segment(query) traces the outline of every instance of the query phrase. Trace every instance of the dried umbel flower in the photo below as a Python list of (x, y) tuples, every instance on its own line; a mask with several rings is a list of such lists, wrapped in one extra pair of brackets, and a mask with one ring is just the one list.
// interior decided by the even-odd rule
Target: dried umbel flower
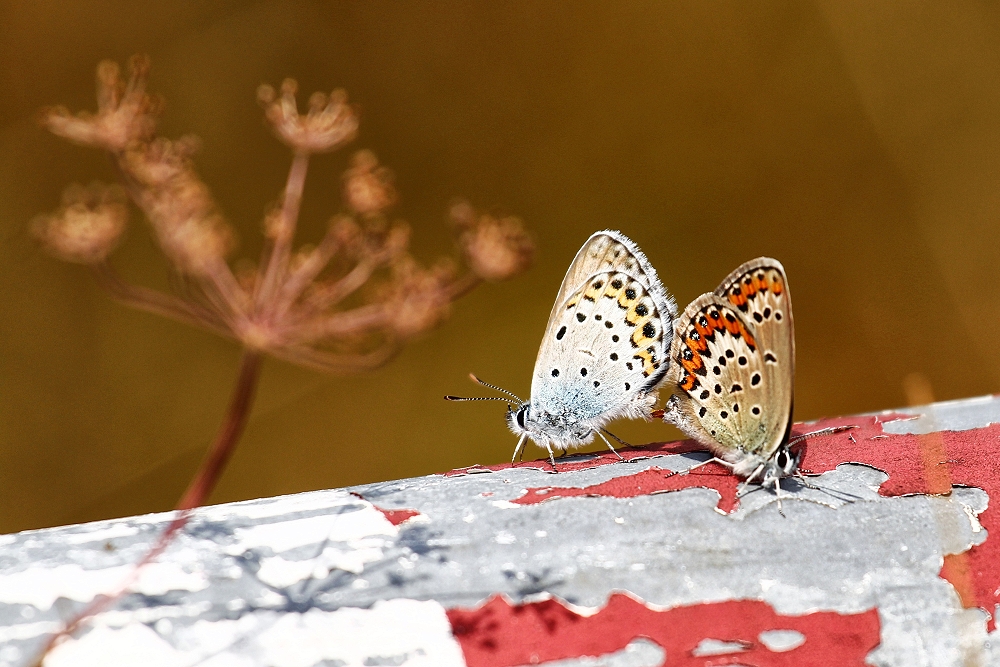
[(454, 270), (450, 263), (442, 262), (429, 270), (421, 267), (416, 261), (408, 256), (393, 265), (393, 276), (394, 280), (387, 302), (391, 315), (390, 324), (394, 332), (402, 338), (409, 338), (432, 327), (448, 315), (451, 299), (448, 286), (454, 281)]
[(459, 241), (472, 271), (481, 278), (488, 281), (498, 281), (507, 279), (527, 268), (533, 259), (534, 246), (524, 229), (521, 221), (515, 217), (496, 218), (486, 214), (478, 214), (467, 202), (458, 202), (451, 207), (451, 215), (453, 223), (459, 232)]
[(354, 155), (351, 168), (344, 175), (344, 197), (349, 208), (356, 213), (366, 217), (381, 215), (397, 201), (397, 194), (392, 184), (392, 175), (390, 170), (380, 166), (374, 153), (363, 149)]
[(306, 153), (320, 153), (335, 150), (355, 137), (358, 126), (356, 115), (347, 103), (346, 92), (337, 89), (328, 95), (317, 92), (310, 97), (309, 110), (305, 116), (299, 114), (296, 101), (297, 83), (292, 79), (285, 79), (281, 87), (281, 97), (276, 96), (274, 89), (265, 83), (258, 88), (258, 98), (265, 110), (265, 114), (275, 133), (284, 143), (297, 152)]
[(82, 113), (72, 116), (65, 107), (53, 107), (43, 112), (42, 122), (50, 131), (75, 143), (119, 153), (134, 141), (140, 141), (150, 138), (155, 131), (157, 117), (163, 104), (144, 91), (149, 69), (148, 57), (136, 56), (130, 60), (130, 75), (127, 83), (122, 79), (119, 65), (112, 61), (102, 61), (97, 68), (97, 92), (98, 110), (96, 114)]
[(124, 191), (121, 187), (95, 184), (87, 188), (77, 185), (71, 186), (64, 191), (63, 206), (53, 214), (39, 216), (32, 221), (30, 230), (51, 254), (66, 261), (85, 264), (101, 263), (117, 245), (125, 229), (128, 215)]
[[(291, 165), (283, 193), (264, 219), (265, 246), (260, 265), (244, 259), (235, 273), (226, 261), (235, 237), (192, 164), (198, 141), (188, 138), (173, 141), (154, 135), (160, 105), (144, 91), (149, 62), (136, 57), (127, 83), (113, 62), (98, 67), (98, 113), (71, 116), (63, 108), (47, 111), (44, 124), (56, 135), (108, 151), (120, 171), (127, 194), (146, 217), (163, 252), (180, 279), (181, 293), (175, 295), (129, 284), (105, 261), (124, 230), (127, 213), (121, 189), (93, 188), (72, 190), (60, 211), (37, 219), (32, 228), (50, 251), (63, 259), (91, 264), (100, 283), (128, 305), (178, 320), (239, 341), (244, 349), (228, 416), (200, 470), (177, 506), (181, 512), (142, 562), (153, 560), (188, 519), (188, 510), (201, 504), (210, 493), (246, 423), (263, 354), (326, 372), (358, 372), (385, 364), (406, 341), (428, 330), (446, 317), (453, 301), (483, 281), (508, 277), (528, 266), (533, 246), (517, 220), (477, 214), (470, 205), (452, 211), (458, 240), (471, 271), (446, 260), (424, 269), (409, 253), (410, 227), (403, 222), (392, 222), (384, 215), (397, 198), (390, 174), (369, 150), (358, 152), (344, 178), (345, 214), (334, 217), (322, 239), (314, 245), (293, 249), (310, 156), (340, 147), (356, 135), (358, 121), (343, 92), (312, 95), (306, 115), (297, 112), (294, 80), (285, 80), (279, 97), (269, 85), (257, 91), (275, 135), (292, 150)], [(89, 605), (47, 644), (45, 651), (121, 594), (122, 589)]]
[(125, 172), (137, 180), (140, 184), (151, 188), (167, 187), (181, 179), (190, 178), (194, 172), (192, 158), (200, 147), (200, 142), (197, 137), (186, 136), (175, 141), (156, 136), (152, 141), (132, 144), (122, 158)]

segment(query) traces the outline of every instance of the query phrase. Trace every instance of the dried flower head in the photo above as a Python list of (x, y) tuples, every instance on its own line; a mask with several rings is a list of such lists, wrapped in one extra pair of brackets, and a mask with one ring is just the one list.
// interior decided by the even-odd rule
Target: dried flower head
[(124, 203), (107, 195), (78, 197), (58, 211), (35, 222), (36, 233), (58, 257), (99, 265), (98, 275), (116, 296), (129, 304), (179, 319), (239, 340), (245, 347), (326, 371), (356, 370), (383, 363), (402, 342), (432, 327), (447, 315), (451, 302), (483, 280), (504, 279), (526, 268), (533, 248), (518, 219), (479, 214), (466, 203), (452, 209), (458, 241), (470, 270), (460, 272), (454, 262), (442, 262), (425, 269), (409, 255), (410, 227), (403, 222), (391, 222), (385, 215), (397, 198), (390, 173), (369, 150), (358, 151), (343, 177), (345, 214), (335, 217), (320, 242), (294, 250), (293, 246), (310, 155), (338, 148), (356, 135), (358, 121), (342, 92), (312, 95), (306, 115), (296, 110), (296, 82), (286, 79), (279, 95), (267, 85), (257, 91), (276, 136), (293, 150), (291, 169), (281, 198), (264, 217), (265, 253), (259, 266), (245, 260), (235, 273), (227, 262), (236, 238), (192, 164), (199, 143), (191, 136), (172, 141), (154, 134), (157, 106), (145, 91), (148, 61), (134, 58), (128, 83), (124, 82), (116, 65), (103, 62), (98, 69), (98, 114), (74, 117), (49, 111), (47, 126), (58, 135), (110, 151), (116, 162), (130, 197), (145, 215), (164, 254), (177, 272), (184, 275), (182, 295), (173, 296), (126, 284), (105, 262), (126, 222)]
[(135, 143), (131, 145), (122, 158), (128, 174), (147, 187), (165, 187), (194, 173), (192, 158), (200, 147), (200, 139), (189, 135), (176, 140), (157, 137), (148, 142)]
[(119, 65), (112, 61), (102, 61), (97, 68), (97, 94), (98, 110), (96, 114), (85, 112), (72, 116), (65, 107), (53, 107), (43, 111), (42, 122), (50, 131), (75, 143), (103, 149), (114, 153), (122, 151), (132, 142), (146, 140), (154, 134), (158, 115), (162, 106), (160, 100), (147, 94), (145, 89), (149, 68), (149, 59), (144, 56), (135, 56), (130, 60), (129, 77), (127, 82), (122, 79)]
[(527, 268), (533, 259), (534, 247), (520, 220), (515, 217), (496, 218), (487, 214), (479, 214), (466, 202), (456, 202), (451, 209), (451, 218), (459, 234), (459, 242), (474, 273), (486, 281), (498, 281), (507, 279)]
[[(263, 352), (293, 363), (330, 372), (361, 371), (386, 363), (405, 341), (427, 330), (447, 316), (451, 302), (483, 281), (508, 277), (527, 266), (532, 254), (530, 242), (517, 219), (477, 215), (470, 206), (453, 213), (460, 244), (472, 270), (460, 274), (454, 263), (446, 260), (424, 269), (408, 252), (410, 229), (405, 223), (391, 222), (384, 215), (397, 198), (390, 174), (368, 150), (357, 153), (344, 179), (345, 214), (334, 218), (318, 244), (292, 250), (310, 156), (340, 147), (355, 136), (359, 124), (342, 91), (312, 95), (306, 115), (297, 112), (295, 82), (287, 78), (278, 97), (270, 86), (261, 86), (257, 94), (276, 136), (293, 150), (291, 168), (279, 203), (264, 216), (265, 247), (260, 265), (239, 261), (235, 273), (226, 260), (235, 238), (192, 164), (197, 142), (190, 138), (172, 141), (154, 135), (160, 104), (145, 92), (149, 61), (134, 57), (127, 84), (114, 63), (104, 62), (98, 68), (98, 113), (72, 116), (63, 107), (46, 111), (43, 123), (54, 133), (71, 141), (108, 150), (118, 167), (129, 197), (144, 213), (164, 254), (180, 277), (178, 296), (126, 283), (106, 261), (124, 229), (127, 211), (119, 188), (71, 189), (58, 212), (34, 220), (32, 230), (52, 253), (65, 260), (92, 264), (98, 278), (118, 300), (238, 340), (244, 349), (229, 414), (208, 456), (177, 507), (182, 510), (141, 563), (155, 558), (210, 493), (245, 425)], [(47, 641), (38, 665), (55, 643), (121, 594), (123, 589), (88, 606)]]
[(285, 79), (281, 87), (281, 96), (277, 96), (271, 86), (265, 84), (258, 87), (258, 98), (265, 110), (265, 115), (279, 139), (296, 152), (307, 153), (319, 153), (332, 151), (353, 139), (358, 129), (357, 117), (347, 102), (347, 94), (342, 90), (336, 90), (328, 95), (317, 92), (310, 97), (309, 110), (305, 116), (299, 114), (296, 101), (297, 83), (292, 79)]
[(64, 191), (62, 207), (53, 214), (39, 216), (31, 222), (31, 231), (50, 253), (63, 260), (77, 263), (92, 264), (102, 262), (117, 245), (126, 226), (128, 216), (124, 190), (119, 186), (106, 186), (96, 183), (86, 188), (79, 185), (70, 186)]
[(442, 262), (429, 269), (422, 268), (412, 257), (405, 256), (392, 265), (393, 280), (386, 302), (392, 312), (390, 323), (394, 332), (402, 338), (409, 338), (434, 326), (448, 314), (451, 300), (448, 287), (454, 279), (454, 269), (450, 263)]
[(397, 194), (392, 184), (393, 178), (391, 171), (380, 165), (374, 153), (368, 150), (357, 151), (352, 160), (352, 166), (344, 175), (344, 197), (349, 208), (353, 211), (365, 217), (382, 215), (397, 201)]

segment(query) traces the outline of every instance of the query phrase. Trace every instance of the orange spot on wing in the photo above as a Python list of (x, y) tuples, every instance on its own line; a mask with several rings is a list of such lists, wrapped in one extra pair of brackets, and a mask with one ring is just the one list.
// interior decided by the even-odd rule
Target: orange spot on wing
[(775, 278), (771, 284), (771, 291), (776, 295), (781, 295), (783, 291), (784, 287), (783, 282), (780, 278)]

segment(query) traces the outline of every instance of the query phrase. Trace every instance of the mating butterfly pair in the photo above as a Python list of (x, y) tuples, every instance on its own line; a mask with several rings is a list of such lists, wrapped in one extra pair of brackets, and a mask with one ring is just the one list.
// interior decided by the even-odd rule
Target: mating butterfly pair
[[(507, 424), (519, 438), (513, 457), (518, 459), (527, 438), (546, 448), (554, 467), (553, 445), (563, 450), (591, 442), (597, 435), (614, 451), (604, 434), (604, 425), (617, 418), (649, 418), (661, 384), (673, 389), (662, 417), (702, 443), (742, 478), (778, 488), (778, 480), (796, 472), (798, 461), (788, 445), (792, 411), (794, 364), (794, 340), (791, 304), (783, 268), (778, 261), (763, 257), (745, 263), (730, 274), (715, 291), (698, 297), (678, 318), (675, 304), (639, 247), (618, 231), (601, 231), (591, 236), (573, 259), (560, 288), (536, 359), (529, 402), (522, 401), (508, 392), (479, 381), (512, 397), (518, 406), (508, 406)], [(449, 400), (508, 400), (495, 398), (460, 399), (449, 396)]]

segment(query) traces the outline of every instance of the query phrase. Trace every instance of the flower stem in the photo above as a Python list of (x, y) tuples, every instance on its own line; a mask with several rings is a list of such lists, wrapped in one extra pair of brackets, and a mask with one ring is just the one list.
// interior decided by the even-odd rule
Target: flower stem
[(262, 356), (259, 351), (245, 348), (242, 353), (236, 382), (225, 419), (213, 443), (196, 474), (175, 508), (178, 512), (153, 546), (113, 591), (96, 598), (66, 624), (64, 628), (54, 635), (46, 642), (36, 660), (31, 663), (33, 667), (41, 667), (46, 657), (60, 640), (73, 634), (86, 621), (110, 606), (124, 594), (137, 579), (142, 568), (163, 553), (191, 517), (193, 509), (199, 506), (208, 498), (219, 479), (245, 427), (254, 398), (261, 366)]
[(176, 507), (179, 510), (187, 510), (202, 505), (216, 485), (242, 433), (249, 415), (258, 381), (262, 358), (260, 351), (248, 349), (244, 349), (240, 360), (238, 377), (233, 391), (225, 420), (201, 466)]
[(278, 292), (285, 279), (301, 202), (309, 161), (309, 154), (304, 152), (295, 152), (286, 184), (281, 211), (281, 228), (276, 230), (260, 287), (255, 300), (255, 305), (259, 309), (273, 302), (273, 295)]

